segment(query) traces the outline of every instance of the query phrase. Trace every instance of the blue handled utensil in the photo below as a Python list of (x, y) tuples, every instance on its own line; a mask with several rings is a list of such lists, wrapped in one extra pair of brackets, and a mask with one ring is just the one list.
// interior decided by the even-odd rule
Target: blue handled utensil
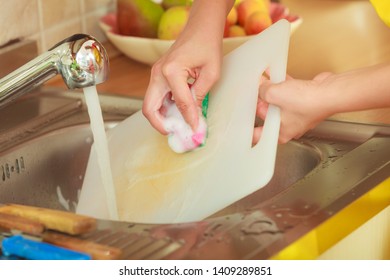
[(1, 244), (1, 248), (3, 255), (8, 256), (15, 256), (26, 259), (31, 260), (90, 260), (91, 256), (87, 254), (71, 250), (46, 243), (29, 239), (24, 237), (21, 235), (17, 235), (9, 237), (3, 239)]

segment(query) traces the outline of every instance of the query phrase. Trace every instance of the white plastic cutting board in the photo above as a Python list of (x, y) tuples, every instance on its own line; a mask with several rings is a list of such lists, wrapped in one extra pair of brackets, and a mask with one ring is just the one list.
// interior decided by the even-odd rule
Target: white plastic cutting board
[[(140, 111), (119, 124), (108, 132), (108, 141), (117, 200), (119, 220), (144, 223), (165, 223), (197, 221), (205, 218), (266, 185), (273, 176), (280, 123), (280, 113), (278, 107), (270, 106), (265, 122), (262, 137), (254, 147), (251, 146), (260, 78), (262, 73), (269, 67), (272, 82), (276, 83), (285, 80), (290, 30), (290, 24), (285, 20), (281, 20), (251, 39), (229, 54), (224, 57), (220, 81), (210, 91), (208, 115), (208, 138), (205, 146), (192, 152), (177, 155), (169, 148), (166, 138), (154, 130)], [(99, 168), (97, 164), (95, 151), (92, 149), (78, 205), (76, 212), (108, 220), (108, 209), (104, 190), (100, 180)]]

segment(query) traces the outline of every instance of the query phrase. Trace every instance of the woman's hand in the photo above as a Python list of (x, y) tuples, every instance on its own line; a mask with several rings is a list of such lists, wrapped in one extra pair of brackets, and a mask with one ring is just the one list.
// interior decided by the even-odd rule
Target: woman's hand
[[(149, 84), (146, 93), (143, 106), (143, 113), (155, 129), (156, 128), (161, 134), (167, 134), (163, 126), (163, 118), (161, 110), (164, 98), (167, 94), (171, 94), (175, 102), (185, 121), (189, 124), (193, 131), (197, 130), (199, 119), (199, 109), (205, 96), (215, 82), (219, 79), (222, 61), (222, 47), (223, 35), (226, 21), (226, 17), (234, 3), (234, 0), (198, 0), (193, 2), (188, 20), (186, 26), (167, 53), (158, 61), (153, 65)], [(190, 89), (187, 83), (192, 80), (194, 82)]]
[[(263, 75), (259, 89), (259, 97), (257, 107), (257, 116), (264, 120), (266, 116), (269, 103), (279, 107), (281, 111), (281, 122), (279, 138), (279, 143), (285, 143), (293, 139), (298, 139), (305, 133), (316, 126), (320, 122), (327, 117), (333, 112), (326, 103), (322, 102), (327, 89), (327, 85), (333, 76), (331, 73), (321, 73), (312, 80), (299, 80), (288, 77), (284, 82), (277, 84), (272, 84), (270, 80)], [(256, 127), (254, 133), (253, 142), (256, 143), (260, 138), (263, 127)]]
[[(191, 127), (195, 131), (198, 125), (199, 115), (199, 109), (205, 96), (215, 82), (219, 79), (222, 57), (221, 44), (211, 47), (210, 42), (206, 42), (201, 38), (192, 38), (188, 40), (182, 36), (181, 39), (176, 41), (172, 47), (152, 68), (150, 82), (144, 100), (143, 112), (152, 125), (162, 134), (167, 134), (162, 124), (162, 116), (160, 111), (164, 99), (167, 94), (171, 93), (176, 105), (186, 121)], [(188, 85), (189, 79), (193, 79), (194, 82), (190, 89)]]

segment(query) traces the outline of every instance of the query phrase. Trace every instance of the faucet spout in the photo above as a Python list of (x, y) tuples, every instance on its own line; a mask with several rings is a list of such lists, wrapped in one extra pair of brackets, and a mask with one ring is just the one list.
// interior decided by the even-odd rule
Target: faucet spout
[(69, 89), (82, 88), (99, 84), (103, 82), (108, 78), (109, 68), (109, 62), (105, 47), (93, 37), (85, 34), (76, 34), (60, 42), (46, 52), (42, 54), (6, 76), (0, 79), (0, 108), (5, 106), (15, 99), (28, 92), (47, 81), (58, 74), (61, 74), (65, 83)]

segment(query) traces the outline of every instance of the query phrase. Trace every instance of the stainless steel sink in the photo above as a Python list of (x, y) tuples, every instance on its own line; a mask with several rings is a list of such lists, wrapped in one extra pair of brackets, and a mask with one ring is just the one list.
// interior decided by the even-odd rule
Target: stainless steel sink
[[(159, 258), (226, 259), (270, 258), (388, 178), (390, 173), (390, 126), (350, 123), (327, 120), (299, 140), (279, 146), (274, 177), (267, 186), (222, 210), (205, 220), (194, 223), (162, 225), (139, 224), (99, 220), (99, 234), (82, 236), (102, 243), (126, 247), (124, 258), (153, 259)], [(3, 121), (0, 126), (0, 203), (17, 203), (75, 212), (91, 145), (93, 141), (83, 97), (80, 92), (61, 92), (55, 89), (43, 89), (28, 95), (0, 111), (0, 116)], [(108, 129), (141, 108), (142, 101), (130, 98), (101, 95), (101, 104)], [(116, 233), (114, 240), (102, 236)], [(129, 235), (132, 241), (130, 246), (128, 241)]]

